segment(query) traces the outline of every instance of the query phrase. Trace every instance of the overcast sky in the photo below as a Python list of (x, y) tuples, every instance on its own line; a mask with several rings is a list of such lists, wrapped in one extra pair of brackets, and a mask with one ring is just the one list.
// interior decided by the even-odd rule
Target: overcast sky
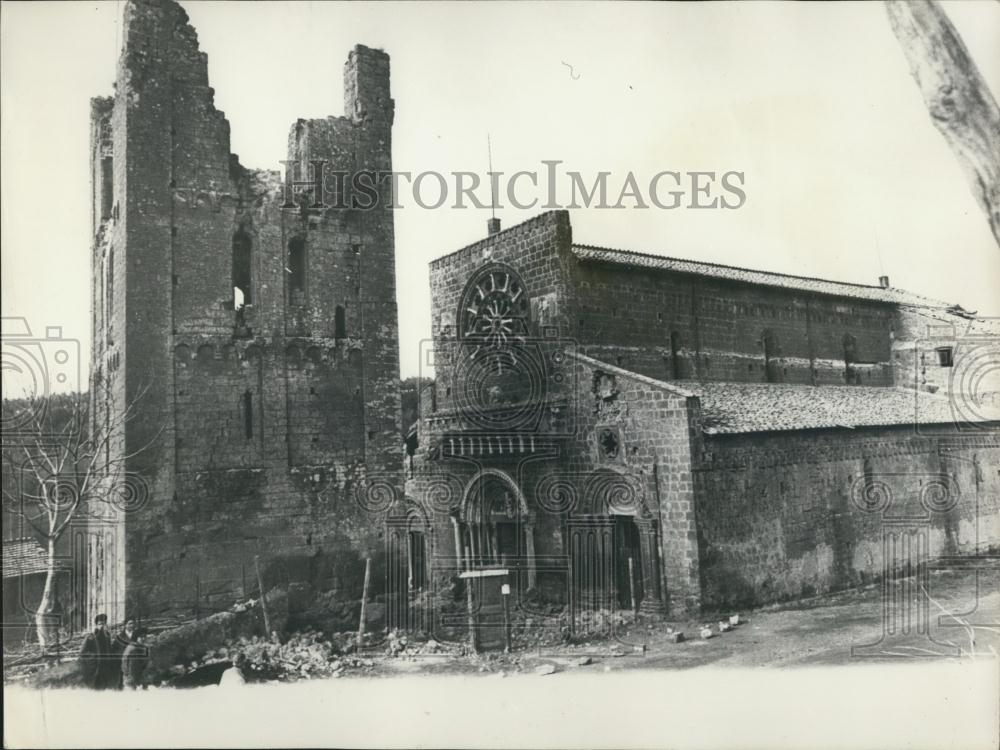
[[(355, 42), (383, 48), (390, 54), (396, 114), (392, 154), (396, 171), (487, 171), (487, 133), (491, 134), (494, 170), (540, 170), (542, 160), (561, 159), (563, 168), (591, 175), (608, 170), (615, 186), (631, 171), (647, 177), (662, 170), (744, 171), (747, 200), (740, 210), (574, 210), (571, 215), (575, 241), (874, 285), (884, 272), (895, 286), (1000, 316), (1000, 253), (956, 160), (931, 121), (880, 3), (781, 4), (390, 4), (184, 2), (208, 58), (210, 82), (232, 127), (232, 149), (248, 167), (280, 169), (290, 125), (297, 119), (342, 115), (342, 64)], [(122, 3), (2, 3), (2, 315), (26, 317), (36, 335), (52, 324), (81, 340), (84, 364), (89, 346), (89, 226), (88, 121), (90, 96), (110, 95), (121, 34)], [(430, 334), (427, 262), (484, 236), (489, 210), (423, 209), (406, 200), (395, 216), (402, 375), (416, 374), (419, 341)], [(944, 5), (995, 94), (1000, 90), (1000, 2)], [(539, 212), (507, 208), (497, 212), (506, 228)]]

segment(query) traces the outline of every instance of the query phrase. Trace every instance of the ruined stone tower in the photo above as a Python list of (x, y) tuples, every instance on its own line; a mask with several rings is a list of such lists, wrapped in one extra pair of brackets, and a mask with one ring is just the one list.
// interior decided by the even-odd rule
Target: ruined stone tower
[[(258, 555), (265, 584), (333, 591), (339, 600), (359, 599), (365, 557), (373, 557), (378, 574), (382, 512), (402, 486), (393, 220), (389, 199), (367, 210), (339, 206), (312, 210), (290, 209), (281, 171), (247, 170), (230, 151), (230, 124), (214, 104), (204, 55), (184, 10), (172, 0), (130, 0), (125, 8), (124, 39), (113, 97), (92, 100), (91, 133), (94, 229), (92, 259), (93, 341), (91, 388), (95, 431), (107, 430), (132, 405), (122, 439), (108, 446), (106, 460), (127, 456), (123, 502), (89, 524), (89, 612), (106, 611), (112, 620), (169, 611), (211, 611), (257, 592), (254, 558)], [(344, 117), (297, 121), (290, 130), (287, 158), (308, 175), (307, 161), (323, 160), (328, 171), (391, 170), (390, 138), (393, 115), (387, 54), (358, 45), (344, 66)]]

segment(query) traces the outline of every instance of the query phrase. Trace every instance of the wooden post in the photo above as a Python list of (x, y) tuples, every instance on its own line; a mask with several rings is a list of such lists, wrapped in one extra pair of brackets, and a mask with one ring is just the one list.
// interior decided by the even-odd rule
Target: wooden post
[(628, 559), (629, 579), (630, 595), (633, 612), (636, 613), (638, 609), (635, 591), (635, 582), (634, 559), (630, 555)]
[(265, 640), (270, 640), (272, 634), (270, 621), (265, 600), (265, 591), (259, 565), (259, 556), (255, 555), (255, 568), (258, 581), (261, 607), (264, 622), (265, 636)]
[(501, 594), (503, 606), (504, 624), (505, 652), (510, 653), (512, 644), (511, 631), (511, 622), (509, 606), (510, 591), (509, 578), (505, 577), (501, 587)]
[[(470, 644), (473, 653), (478, 653), (479, 649), (478, 628), (478, 622), (475, 613), (475, 602), (472, 587), (472, 579), (468, 578), (463, 581), (466, 588), (467, 600), (467, 610)], [(467, 562), (469, 571), (473, 569), (471, 557)]]
[(464, 553), (458, 519), (454, 516), (451, 516), (451, 520), (453, 525), (455, 548), (455, 553), (458, 559), (458, 569), (459, 573), (463, 572)]
[(369, 585), (370, 577), (370, 569), (371, 559), (367, 557), (366, 563), (361, 604), (360, 619), (357, 640), (357, 651), (360, 652), (362, 645), (362, 641), (365, 628), (366, 608)]
[(407, 529), (406, 533), (407, 553), (407, 590), (411, 592), (414, 588), (414, 560), (413, 537), (411, 532)]

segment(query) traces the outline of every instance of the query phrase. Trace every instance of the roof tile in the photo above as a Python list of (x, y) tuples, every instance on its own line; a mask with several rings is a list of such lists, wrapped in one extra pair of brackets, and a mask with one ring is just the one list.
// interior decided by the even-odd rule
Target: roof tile
[(698, 275), (727, 280), (849, 298), (936, 308), (948, 307), (948, 303), (921, 296), (904, 290), (783, 274), (629, 251), (584, 245), (573, 245), (572, 250), (575, 256), (583, 260), (612, 263), (647, 269), (652, 269)]

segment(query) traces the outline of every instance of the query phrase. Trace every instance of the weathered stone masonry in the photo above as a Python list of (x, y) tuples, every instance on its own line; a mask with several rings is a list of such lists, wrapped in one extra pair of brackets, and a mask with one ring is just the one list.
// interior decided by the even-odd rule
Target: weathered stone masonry
[[(282, 173), (246, 169), (230, 151), (228, 121), (214, 106), (205, 56), (182, 8), (170, 0), (134, 0), (126, 5), (124, 43), (113, 97), (92, 101), (92, 169), (94, 194), (92, 389), (97, 429), (137, 399), (136, 418), (128, 423), (124, 443), (111, 449), (129, 457), (128, 470), (143, 490), (133, 510), (93, 528), (90, 604), (115, 617), (169, 610), (211, 610), (256, 591), (253, 557), (259, 555), (267, 584), (307, 584), (357, 600), (366, 556), (375, 557), (376, 581), (381, 581), (381, 497), (402, 487), (393, 221), (389, 201), (370, 211), (333, 208), (322, 211), (283, 210)], [(330, 169), (391, 170), (392, 99), (389, 94), (389, 59), (385, 53), (358, 45), (344, 66), (344, 117), (297, 121), (291, 128), (287, 156), (307, 179), (307, 160), (326, 159)]]
[[(422, 392), (414, 463), (406, 488), (420, 526), (430, 536), (435, 579), (444, 584), (459, 571), (506, 564), (518, 569), (522, 587), (563, 601), (608, 604), (596, 589), (609, 588), (620, 607), (622, 586), (637, 588), (643, 611), (675, 614), (810, 595), (872, 580), (907, 561), (884, 558), (883, 545), (901, 517), (911, 520), (927, 555), (976, 554), (1000, 544), (998, 413), (948, 378), (942, 347), (958, 356), (972, 346), (962, 332), (977, 331), (975, 356), (986, 356), (997, 341), (971, 313), (891, 287), (883, 278), (877, 287), (795, 277), (574, 244), (567, 212), (551, 212), (490, 236), (430, 264), (437, 381)], [(491, 334), (520, 317), (525, 344), (505, 344), (516, 360), (497, 359), (496, 371), (468, 364), (489, 359)], [(952, 330), (926, 353), (927, 326)], [(627, 557), (637, 567), (634, 585), (620, 574)], [(516, 543), (504, 544), (502, 525), (516, 522)], [(512, 498), (520, 510), (507, 516), (497, 510)], [(516, 424), (507, 417), (532, 414)]]

